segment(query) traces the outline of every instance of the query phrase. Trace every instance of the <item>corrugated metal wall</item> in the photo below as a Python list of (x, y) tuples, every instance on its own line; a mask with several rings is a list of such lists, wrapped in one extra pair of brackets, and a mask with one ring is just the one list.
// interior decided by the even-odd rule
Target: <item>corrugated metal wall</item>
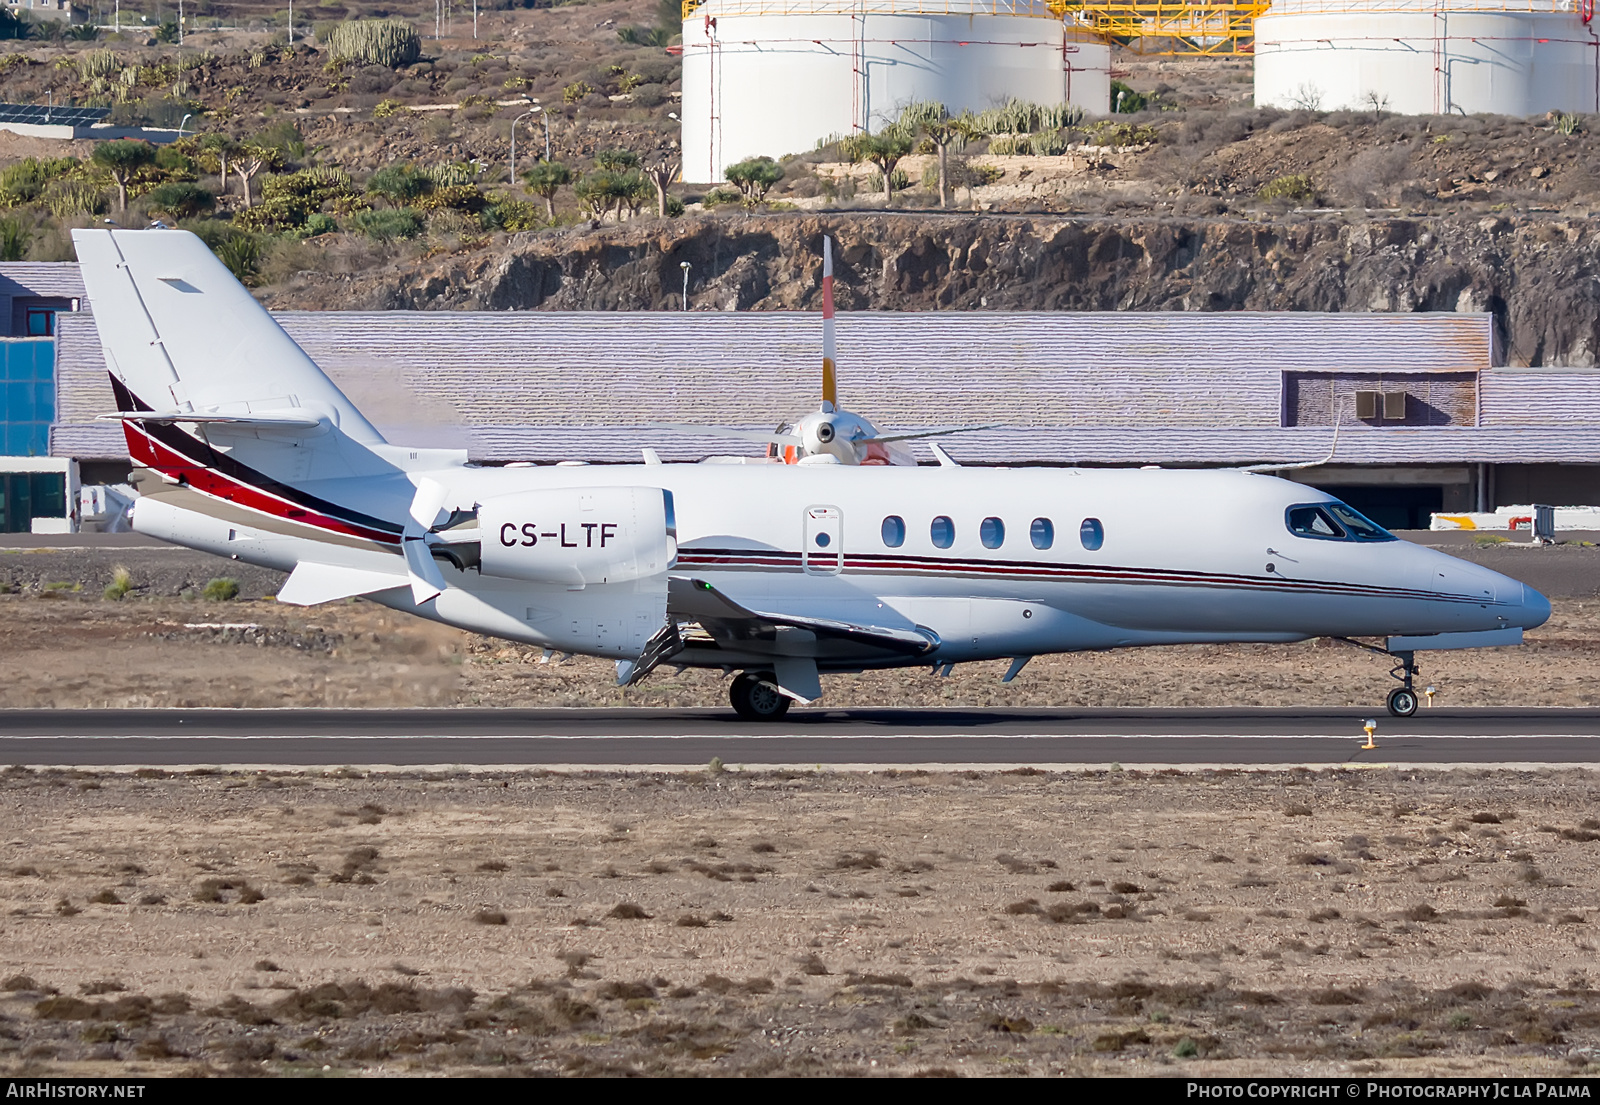
[[(840, 319), (840, 390), (842, 402), (887, 429), (997, 422), (1009, 428), (946, 439), (953, 454), (976, 463), (1233, 463), (1314, 459), (1327, 453), (1329, 429), (1284, 426), (1284, 372), (1382, 378), (1388, 372), (1439, 374), (1443, 382), (1480, 379), (1481, 428), (1345, 425), (1338, 458), (1345, 463), (1600, 462), (1600, 378), (1492, 370), (1493, 319), (1489, 315), (853, 313)], [(684, 421), (767, 428), (816, 407), (821, 320), (809, 313), (601, 313), (286, 312), (278, 316), (285, 328), (391, 439), (419, 445), (464, 446), (479, 460), (633, 460), (646, 443), (670, 460), (752, 450), (734, 443), (644, 429), (648, 421)], [(66, 316), (59, 320), (59, 422), (52, 439), (54, 452), (82, 457), (123, 455), (120, 428), (92, 420), (113, 407), (92, 319)]]

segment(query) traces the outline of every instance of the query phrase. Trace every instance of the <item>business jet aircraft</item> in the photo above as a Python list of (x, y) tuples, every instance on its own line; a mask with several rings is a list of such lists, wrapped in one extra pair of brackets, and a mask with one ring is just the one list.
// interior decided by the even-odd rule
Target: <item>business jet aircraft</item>
[(475, 467), (459, 452), (389, 444), (196, 237), (180, 230), (74, 230), (79, 257), (142, 495), (132, 513), (137, 532), (290, 574), (278, 599), (305, 605), (358, 596), (474, 632), (617, 661), (618, 683), (636, 683), (662, 662), (737, 671), (729, 696), (740, 717), (762, 721), (821, 695), (820, 673), (1010, 658), (1009, 680), (1035, 654), (1175, 643), (1296, 641), (1318, 636), (1384, 638), (1401, 683), (1388, 700), (1397, 715), (1415, 711), (1415, 650), (1515, 643), (1549, 617), (1549, 602), (1517, 581), (1395, 538), (1331, 496), (1270, 476), (1242, 471), (1003, 469), (806, 464)]

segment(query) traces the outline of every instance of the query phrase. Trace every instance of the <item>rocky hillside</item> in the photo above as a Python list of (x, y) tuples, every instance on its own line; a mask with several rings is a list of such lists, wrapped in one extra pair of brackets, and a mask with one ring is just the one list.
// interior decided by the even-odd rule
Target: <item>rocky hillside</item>
[(1502, 216), (1355, 219), (1346, 214), (1292, 215), (1258, 221), (1235, 218), (1060, 216), (842, 212), (725, 215), (688, 220), (653, 220), (514, 236), (474, 251), (424, 259), (398, 269), (301, 273), (262, 292), (275, 308), (323, 308), (332, 301), (350, 309), (555, 310), (668, 310), (680, 307), (682, 261), (691, 262), (690, 308), (710, 310), (812, 309), (819, 305), (820, 238), (832, 233), (840, 245), (838, 304), (845, 310), (1108, 310), (1493, 311), (1510, 364), (1593, 365), (1600, 342), (1600, 266), (1595, 255), (1597, 232), (1583, 219)]

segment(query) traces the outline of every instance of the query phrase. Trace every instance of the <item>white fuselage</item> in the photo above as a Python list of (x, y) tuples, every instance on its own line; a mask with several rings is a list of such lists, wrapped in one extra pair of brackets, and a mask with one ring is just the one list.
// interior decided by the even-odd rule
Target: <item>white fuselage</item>
[[(361, 509), (377, 517), (401, 518), (419, 475), (440, 481), (464, 504), (535, 488), (644, 486), (668, 489), (675, 503), (678, 559), (670, 574), (706, 580), (745, 606), (889, 628), (923, 627), (937, 635), (937, 648), (914, 662), (948, 662), (1165, 643), (1299, 640), (1311, 637), (1450, 633), (1537, 626), (1549, 616), (1549, 602), (1522, 583), (1408, 541), (1325, 540), (1291, 534), (1284, 517), (1290, 505), (1328, 501), (1325, 494), (1285, 480), (1241, 472), (1132, 469), (991, 469), (704, 464), (446, 469), (378, 482), (370, 478), (301, 486), (337, 503), (360, 487)], [(378, 601), (463, 628), (567, 651), (620, 658), (636, 655), (653, 626), (630, 624), (635, 583), (579, 589), (525, 583), (445, 566), (446, 593), (420, 606), (401, 588), (373, 594)], [(256, 528), (158, 500), (137, 507), (134, 528), (178, 543), (286, 571), (306, 560), (396, 572), (397, 552), (366, 542), (326, 543), (313, 528), (275, 521)], [(822, 648), (816, 657), (823, 670), (863, 667), (859, 656), (834, 656)], [(1047, 521), (1054, 537), (1041, 549), (1034, 540), (1035, 519)], [(745, 659), (725, 651), (703, 662), (738, 665)]]

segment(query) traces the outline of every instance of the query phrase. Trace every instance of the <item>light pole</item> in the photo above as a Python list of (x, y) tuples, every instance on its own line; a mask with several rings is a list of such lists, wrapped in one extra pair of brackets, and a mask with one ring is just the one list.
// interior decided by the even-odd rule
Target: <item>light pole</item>
[(687, 295), (688, 297), (688, 286), (691, 267), (691, 263), (687, 261), (683, 261), (679, 263), (683, 276), (682, 308), (685, 313), (688, 309)]
[(510, 155), (511, 183), (514, 188), (517, 177), (516, 170), (517, 159), (516, 152), (516, 129), (521, 120), (542, 110), (540, 106), (534, 106), (514, 119), (511, 128), (511, 150)]

